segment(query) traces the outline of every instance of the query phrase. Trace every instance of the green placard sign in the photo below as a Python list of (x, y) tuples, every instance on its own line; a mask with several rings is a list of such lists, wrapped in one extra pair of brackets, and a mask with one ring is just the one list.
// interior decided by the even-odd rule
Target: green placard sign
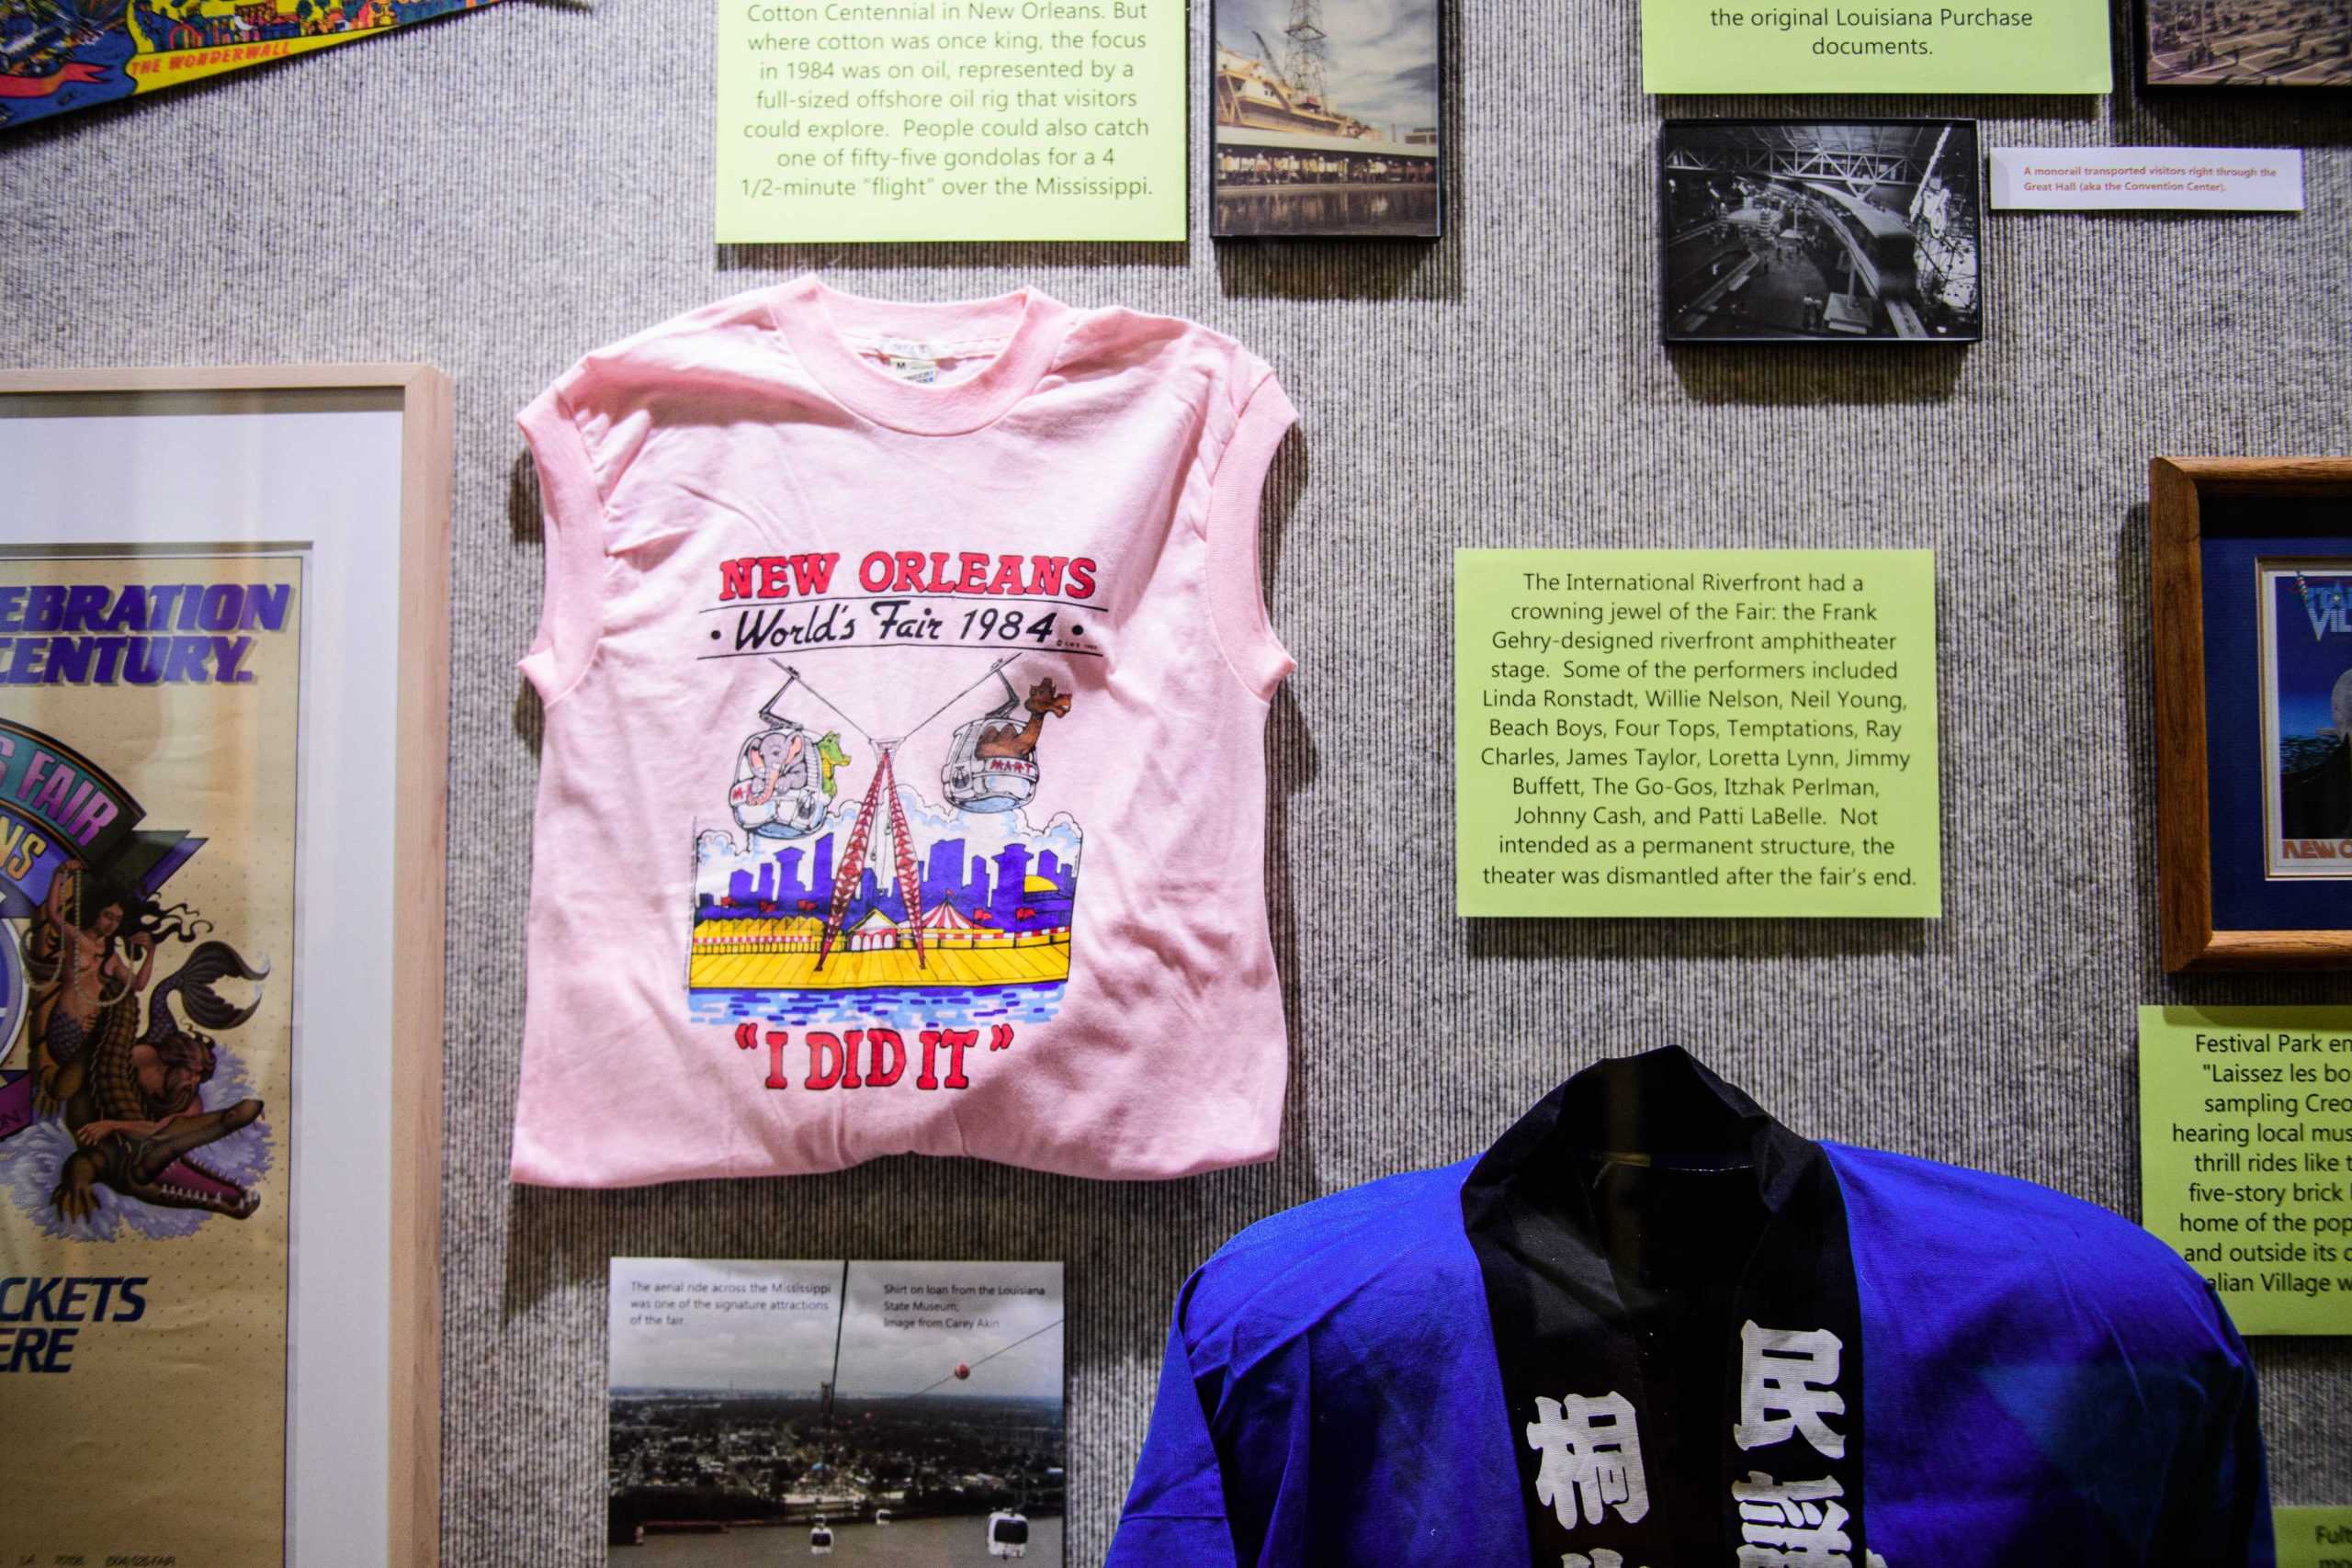
[(2143, 1223), (2216, 1285), (2240, 1331), (2246, 1334), (2352, 1335), (2352, 1008), (2143, 1008), (2139, 1016)]
[(1996, 0), (1992, 5), (1788, 4), (1774, 0), (1642, 0), (1644, 89), (1650, 94), (2016, 93), (2103, 94), (2112, 90), (2109, 7), (2099, 0)]
[(1186, 8), (1181, 0), (719, 0), (716, 77), (716, 237), (719, 243), (1184, 240), (1187, 216)]
[(2352, 1568), (2352, 1507), (2284, 1507), (2275, 1510), (2278, 1568)]
[(1459, 550), (1454, 568), (1457, 912), (1469, 916), (1939, 916), (1940, 899), (1933, 558), (1925, 550)]

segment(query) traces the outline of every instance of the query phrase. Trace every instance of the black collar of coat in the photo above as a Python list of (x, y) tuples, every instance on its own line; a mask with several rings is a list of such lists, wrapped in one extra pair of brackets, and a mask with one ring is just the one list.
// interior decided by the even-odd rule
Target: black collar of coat
[[(1834, 1479), (1841, 1487), (1856, 1568), (1865, 1562), (1861, 1517), (1862, 1325), (1841, 1192), (1826, 1156), (1677, 1046), (1596, 1063), (1547, 1095), (1476, 1161), (1461, 1192), (1465, 1232), (1478, 1258), (1529, 1522), (1532, 1563), (1557, 1565), (1566, 1551), (1621, 1551), (1627, 1564), (1702, 1560), (1686, 1551), (1700, 1516), (1714, 1519), (1707, 1561), (1734, 1563), (1744, 1524), (1730, 1488), (1761, 1472), (1782, 1483)], [(1730, 1324), (1835, 1334), (1844, 1347), (1836, 1387), (1846, 1406), (1835, 1423), (1847, 1438), (1843, 1457), (1831, 1461), (1795, 1441), (1747, 1452), (1734, 1444), (1741, 1359), (1736, 1337), (1662, 1367), (1657, 1296), (1627, 1304), (1632, 1284), (1612, 1263), (1592, 1192), (1612, 1167), (1716, 1170), (1724, 1181), (1747, 1183), (1765, 1213), (1750, 1256), (1724, 1258)], [(1623, 1395), (1638, 1412), (1654, 1512), (1630, 1522), (1618, 1512), (1565, 1528), (1533, 1489), (1540, 1461), (1525, 1435), (1542, 1397)], [(1679, 1411), (1705, 1409), (1714, 1430), (1679, 1431)], [(1671, 1475), (1659, 1468), (1673, 1452), (1686, 1460)]]

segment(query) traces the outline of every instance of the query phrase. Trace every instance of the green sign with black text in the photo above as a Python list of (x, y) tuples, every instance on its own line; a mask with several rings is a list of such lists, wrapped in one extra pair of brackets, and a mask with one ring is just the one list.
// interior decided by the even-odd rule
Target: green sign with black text
[(1457, 913), (1467, 916), (1709, 917), (1738, 916), (1936, 917), (1941, 909), (1933, 555), (1926, 550), (1457, 550), (1454, 569)]
[(1994, 5), (1816, 4), (1743, 3), (1738, 0), (1642, 0), (1644, 91), (1653, 94), (2002, 93), (2104, 94), (2112, 90), (2109, 7), (2097, 0), (2002, 0)]
[(2352, 1507), (2281, 1507), (2275, 1512), (2278, 1568), (2352, 1568)]
[(2143, 1007), (2139, 1014), (2143, 1223), (2215, 1284), (2240, 1331), (2246, 1334), (2352, 1335), (2352, 1007)]

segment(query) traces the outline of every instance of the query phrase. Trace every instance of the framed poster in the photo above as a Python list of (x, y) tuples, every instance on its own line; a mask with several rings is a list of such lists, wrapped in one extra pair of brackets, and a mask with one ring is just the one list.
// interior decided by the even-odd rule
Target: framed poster
[(2166, 969), (2352, 967), (2352, 458), (2158, 458), (2151, 465), (2151, 511), (2163, 942)]
[(1664, 122), (1658, 145), (1661, 337), (1667, 344), (1966, 344), (1983, 337), (1982, 200), (1977, 127), (1973, 121), (1932, 119), (1823, 120), (1685, 119)]
[(2145, 86), (2277, 89), (2352, 89), (2352, 13), (2338, 0), (2251, 0), (2245, 4), (2223, 4), (2217, 0), (2142, 0), (2138, 8), (2141, 75)]
[(2352, 549), (2333, 557), (2258, 557), (2255, 560), (2264, 814), (2262, 846), (2265, 875), (2273, 879), (2352, 879)]
[(446, 380), (431, 368), (401, 366), (172, 371), (0, 372), (0, 460), (12, 502), (0, 523), (0, 1562), (422, 1563), (437, 1555), (439, 1070), (447, 746), (449, 405)]
[(1332, 236), (1435, 237), (1442, 234), (1442, 22), (1437, 0), (1403, 0), (1386, 7), (1325, 6), (1322, 0), (1215, 0), (1210, 19), (1216, 56), (1209, 75), (1209, 161), (1213, 236)]

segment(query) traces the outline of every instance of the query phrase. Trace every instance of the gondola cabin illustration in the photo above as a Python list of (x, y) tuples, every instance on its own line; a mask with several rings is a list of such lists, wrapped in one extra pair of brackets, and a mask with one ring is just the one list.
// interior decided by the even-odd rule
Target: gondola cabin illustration
[(1017, 1511), (1000, 1511), (989, 1515), (987, 1530), (989, 1557), (994, 1558), (1025, 1558), (1030, 1534), (1030, 1525), (1026, 1516)]
[[(1003, 686), (1003, 701), (982, 716), (965, 723), (955, 733), (943, 771), (941, 784), (952, 807), (983, 814), (1007, 812), (1025, 805), (1035, 793), (1040, 774), (1035, 754), (1046, 716), (1067, 716), (1070, 706), (1070, 695), (1057, 692), (1050, 677), (1035, 683), (1025, 700), (1019, 698), (1002, 671), (1011, 660), (1001, 660), (990, 671)], [(1016, 707), (1027, 710), (1026, 722), (1014, 721)]]
[(820, 1517), (816, 1522), (809, 1534), (809, 1551), (812, 1556), (828, 1556), (833, 1553), (833, 1535), (828, 1525)]
[(759, 840), (789, 840), (808, 836), (826, 821), (837, 792), (834, 772), (850, 761), (835, 731), (819, 735), (775, 710), (799, 680), (797, 672), (787, 668), (786, 683), (760, 709), (759, 716), (767, 728), (751, 734), (741, 745), (728, 800), (737, 826)]

